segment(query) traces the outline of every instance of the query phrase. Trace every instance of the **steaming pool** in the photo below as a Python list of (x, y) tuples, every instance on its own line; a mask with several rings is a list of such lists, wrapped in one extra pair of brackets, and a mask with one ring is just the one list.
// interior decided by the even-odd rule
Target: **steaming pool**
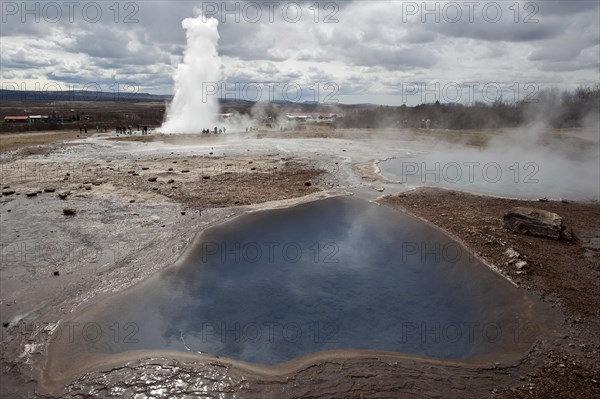
[(449, 359), (495, 358), (525, 353), (540, 332), (536, 321), (546, 311), (523, 290), (518, 288), (472, 256), (460, 245), (438, 230), (413, 217), (384, 206), (351, 197), (337, 197), (302, 204), (289, 208), (250, 213), (203, 231), (178, 263), (142, 283), (82, 311), (68, 322), (77, 327), (69, 338), (63, 333), (51, 346), (50, 365), (63, 371), (81, 362), (94, 363), (94, 359), (130, 351), (145, 350), (152, 354), (165, 350), (214, 355), (250, 362), (273, 365), (316, 352), (335, 349), (380, 350)]
[(411, 157), (392, 158), (381, 162), (378, 165), (382, 175), (392, 180), (417, 185), (434, 186), (501, 197), (536, 199), (544, 197), (555, 199), (563, 198), (586, 201), (600, 200), (600, 165), (598, 158), (586, 159), (584, 163), (577, 159), (570, 159), (558, 156), (543, 158), (527, 155), (527, 151), (515, 151), (505, 154), (503, 158), (483, 152), (469, 151), (460, 155), (436, 152), (419, 154)]

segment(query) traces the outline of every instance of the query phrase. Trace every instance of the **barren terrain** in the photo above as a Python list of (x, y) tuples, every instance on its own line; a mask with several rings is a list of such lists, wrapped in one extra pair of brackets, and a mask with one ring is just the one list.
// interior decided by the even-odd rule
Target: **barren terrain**
[[(597, 203), (510, 200), (439, 189), (413, 187), (388, 181), (378, 174), (375, 161), (394, 156), (408, 147), (426, 149), (436, 134), (409, 133), (383, 142), (371, 141), (375, 132), (318, 130), (297, 132), (259, 132), (255, 135), (207, 136), (124, 136), (50, 132), (2, 135), (0, 213), (2, 250), (1, 284), (2, 354), (2, 395), (6, 398), (37, 394), (44, 397), (94, 397), (146, 395), (161, 397), (222, 393), (225, 397), (474, 397), (592, 398), (600, 395), (599, 335), (600, 208)], [(62, 328), (60, 319), (138, 282), (171, 265), (199, 231), (245, 212), (285, 206), (326, 196), (351, 194), (416, 215), (444, 230), (514, 282), (556, 308), (566, 320), (557, 330), (537, 339), (526, 356), (519, 359), (491, 359), (483, 363), (444, 361), (400, 354), (353, 350), (318, 353), (271, 368), (207, 356), (137, 353), (103, 364), (65, 385), (55, 384), (60, 378), (44, 374), (50, 336)], [(502, 214), (514, 206), (536, 207), (561, 214), (566, 226), (573, 229), (575, 240), (568, 242), (513, 234), (502, 227)], [(528, 268), (517, 271), (504, 254), (509, 247), (527, 257)], [(466, 138), (455, 132), (448, 140), (455, 142), (486, 142), (473, 132)]]

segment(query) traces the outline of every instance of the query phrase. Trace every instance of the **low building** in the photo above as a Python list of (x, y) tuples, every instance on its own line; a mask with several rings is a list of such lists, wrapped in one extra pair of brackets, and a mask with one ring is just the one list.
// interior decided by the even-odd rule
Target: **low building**
[(29, 118), (29, 122), (32, 123), (48, 122), (49, 118), (49, 116), (45, 115), (30, 115)]
[(307, 122), (334, 122), (338, 117), (338, 113), (318, 113), (312, 112), (314, 113), (287, 113), (286, 116), (288, 121)]
[(29, 117), (27, 116), (5, 116), (4, 118), (4, 122), (7, 123), (20, 123), (24, 124), (25, 123), (29, 123)]
[(32, 123), (49, 122), (50, 120), (49, 116), (45, 115), (31, 115), (27, 116), (4, 116), (4, 123), (20, 123), (18, 124)]

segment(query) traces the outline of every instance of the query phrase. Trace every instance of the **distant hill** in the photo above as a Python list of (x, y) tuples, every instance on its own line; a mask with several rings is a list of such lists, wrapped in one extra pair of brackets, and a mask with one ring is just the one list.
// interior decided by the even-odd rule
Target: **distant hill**
[(0, 89), (0, 100), (3, 101), (114, 101), (134, 102), (147, 101), (157, 101), (162, 102), (172, 100), (172, 95), (155, 95), (147, 93), (130, 93), (124, 92), (120, 93), (110, 92), (105, 92), (78, 90), (60, 91), (25, 91)]

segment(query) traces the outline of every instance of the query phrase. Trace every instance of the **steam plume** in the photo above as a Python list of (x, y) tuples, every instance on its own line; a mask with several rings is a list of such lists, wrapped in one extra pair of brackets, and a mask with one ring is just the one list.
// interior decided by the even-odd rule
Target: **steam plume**
[(219, 22), (213, 18), (206, 19), (201, 14), (194, 18), (187, 18), (182, 21), (182, 27), (186, 30), (187, 45), (184, 55), (183, 63), (179, 64), (173, 75), (175, 92), (173, 100), (167, 109), (167, 116), (159, 131), (166, 133), (199, 133), (205, 128), (211, 128), (215, 126), (216, 118), (219, 108), (218, 102), (214, 94), (205, 92), (208, 83), (213, 85), (220, 80), (220, 60), (217, 50), (219, 36), (217, 28)]

